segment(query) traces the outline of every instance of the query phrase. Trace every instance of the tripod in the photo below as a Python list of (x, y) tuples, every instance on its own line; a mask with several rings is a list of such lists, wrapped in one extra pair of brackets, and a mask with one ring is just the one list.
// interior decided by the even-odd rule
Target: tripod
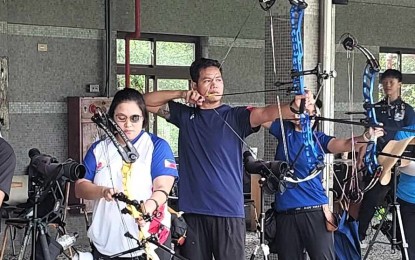
[[(396, 197), (397, 187), (397, 167), (395, 164), (395, 170), (393, 176), (392, 198), (392, 202), (388, 204), (386, 211), (374, 235), (370, 241), (367, 250), (363, 259), (366, 260), (372, 248), (375, 243), (390, 244), (385, 242), (375, 241), (378, 235), (386, 221), (389, 210), (392, 210), (392, 221), (391, 232), (392, 230), (391, 238), (389, 238), (392, 250), (395, 250), (400, 242), (403, 244), (401, 246), (405, 259), (409, 259), (408, 254), (408, 245), (405, 237), (402, 220), (400, 209), (400, 205), (397, 201), (397, 195)], [(399, 225), (402, 241), (397, 241), (397, 221), (399, 221)]]
[[(56, 259), (59, 254), (61, 254), (64, 249), (62, 243), (67, 243), (71, 241), (63, 241), (59, 242), (51, 238), (47, 234), (47, 228), (48, 224), (52, 223), (57, 226), (58, 234), (66, 234), (64, 219), (62, 219), (63, 213), (66, 207), (65, 197), (61, 188), (59, 181), (55, 180), (46, 187), (34, 182), (32, 187), (34, 200), (33, 205), (33, 213), (31, 217), (27, 217), (23, 219), (17, 219), (13, 220), (14, 223), (26, 225), (22, 248), (20, 250), (18, 259), (20, 260), (24, 259), (25, 252), (31, 237), (31, 260), (41, 259), (50, 260)], [(45, 204), (49, 204), (51, 199), (55, 204), (49, 205), (51, 209), (47, 207), (45, 209)], [(44, 208), (39, 211), (40, 202)], [(42, 216), (38, 216), (40, 212)], [(40, 248), (36, 247), (40, 244)]]
[(46, 236), (46, 224), (41, 220), (43, 219), (38, 217), (38, 206), (41, 200), (40, 201), (41, 196), (42, 188), (37, 185), (36, 184), (34, 188), (35, 192), (35, 197), (33, 211), (33, 216), (27, 222), (28, 226), (26, 228), (23, 244), (20, 250), (18, 260), (23, 260), (27, 246), (31, 235), (32, 241), (32, 253), (31, 251), (32, 257), (30, 257), (34, 260), (36, 259), (36, 248), (37, 234), (41, 245), (43, 255), (43, 259), (47, 260), (51, 260), (48, 242)]
[[(257, 233), (259, 229), (259, 233), (260, 245), (256, 245), (254, 250), (252, 254), (251, 255), (250, 260), (254, 260), (258, 252), (258, 251), (260, 247), (262, 251), (264, 256), (264, 260), (268, 260), (268, 257), (270, 253), (269, 248), (269, 247), (265, 242), (265, 233), (264, 231), (265, 225), (264, 198), (264, 187), (263, 187), (266, 182), (266, 178), (263, 177), (262, 176), (258, 182), (260, 187), (260, 222), (259, 224), (257, 220)], [(255, 214), (257, 216), (256, 211)]]

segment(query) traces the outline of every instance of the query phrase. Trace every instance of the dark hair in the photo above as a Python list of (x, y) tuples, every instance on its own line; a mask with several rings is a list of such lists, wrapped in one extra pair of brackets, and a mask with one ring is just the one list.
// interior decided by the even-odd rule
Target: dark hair
[(204, 58), (201, 58), (196, 60), (191, 64), (190, 69), (190, 73), (192, 81), (197, 83), (199, 78), (200, 70), (213, 66), (219, 68), (219, 69), (222, 74), (222, 71), (221, 64), (216, 60)]
[(116, 93), (113, 99), (108, 112), (108, 114), (113, 120), (115, 111), (119, 104), (129, 101), (134, 101), (138, 106), (142, 112), (144, 118), (143, 123), (143, 127), (144, 129), (147, 125), (149, 119), (148, 117), (148, 113), (143, 96), (140, 92), (134, 89), (130, 88), (124, 88)]
[(402, 82), (402, 73), (399, 71), (395, 69), (388, 69), (382, 73), (381, 77), (381, 81), (386, 78), (394, 78), (398, 79), (398, 82)]

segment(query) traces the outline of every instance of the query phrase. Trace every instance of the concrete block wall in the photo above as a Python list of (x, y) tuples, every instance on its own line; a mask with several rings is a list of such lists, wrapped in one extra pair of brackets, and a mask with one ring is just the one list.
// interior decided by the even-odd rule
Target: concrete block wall
[[(104, 0), (81, 1), (25, 0), (0, 0), (0, 56), (8, 58), (9, 76), (7, 93), (10, 123), (2, 132), (14, 147), (18, 158), (17, 174), (23, 174), (29, 161), (27, 153), (30, 148), (35, 147), (62, 160), (67, 158), (67, 117), (66, 96), (92, 96), (86, 90), (86, 84), (96, 83), (103, 86), (105, 25)], [(289, 38), (289, 1), (280, 1), (273, 7), (277, 65), (277, 77), (274, 76), (269, 26), (270, 18), (258, 5), (258, 1), (230, 0), (221, 1), (141, 0), (141, 32), (202, 36), (204, 56), (220, 60), (224, 58), (237, 32), (242, 30), (224, 64), (225, 91), (229, 93), (253, 90), (271, 89), (275, 80), (288, 81), (291, 67), (291, 46)], [(394, 47), (415, 48), (414, 10), (415, 4), (414, 0), (349, 0), (348, 6), (335, 6), (336, 40), (345, 32), (350, 32), (364, 45), (375, 53), (379, 53), (379, 47)], [(304, 34), (305, 50), (305, 68), (315, 67), (318, 42), (318, 22), (319, 0), (310, 1), (306, 13)], [(112, 42), (114, 45), (116, 31), (134, 31), (134, 1), (128, 0), (111, 1), (112, 21)], [(336, 117), (342, 117), (348, 102), (346, 65), (343, 51), (336, 47), (336, 68), (338, 76), (335, 81), (335, 103)], [(290, 100), (283, 92), (225, 96), (225, 102), (234, 105), (252, 105), (275, 104), (277, 93), (281, 98), (281, 102)], [(276, 144), (266, 131), (248, 138), (250, 146), (258, 147), (259, 157), (272, 160)], [(355, 101), (361, 97), (361, 75), (365, 59), (356, 53), (354, 76)], [(110, 90), (115, 93), (115, 69), (112, 63)], [(347, 128), (336, 126), (336, 136), (350, 132)], [(39, 43), (48, 45), (48, 52), (36, 51)], [(83, 230), (83, 222), (75, 222), (71, 229)], [(248, 14), (251, 14), (245, 25), (240, 29)]]
[[(272, 10), (273, 16), (267, 16), (265, 35), (265, 86), (267, 90), (275, 90), (277, 91), (267, 92), (265, 98), (266, 104), (277, 104), (277, 95), (281, 104), (289, 102), (293, 99), (293, 95), (288, 95), (287, 88), (292, 86), (288, 85), (277, 87), (273, 84), (276, 82), (287, 82), (292, 81), (290, 74), (292, 67), (292, 52), (290, 14), (290, 7), (289, 2), (274, 6)], [(304, 12), (303, 31), (302, 39), (304, 56), (303, 63), (303, 70), (309, 70), (314, 68), (318, 61), (319, 5), (318, 1), (307, 1), (308, 5)], [(275, 153), (276, 142), (275, 138), (265, 131), (264, 140), (265, 159), (269, 160), (273, 160)], [(304, 77), (305, 86), (316, 93), (316, 79), (313, 75)], [(272, 49), (271, 20), (272, 19), (275, 56), (276, 76), (274, 72), (274, 62)]]
[[(38, 1), (8, 0), (0, 2), (0, 55), (8, 60), (8, 103), (10, 122), (2, 131), (15, 149), (18, 160), (16, 174), (23, 174), (29, 161), (27, 153), (30, 148), (36, 147), (42, 152), (53, 155), (61, 161), (67, 159), (67, 113), (72, 113), (66, 109), (66, 96), (97, 96), (86, 91), (87, 84), (98, 84), (104, 88), (105, 32), (105, 0), (81, 1), (60, 1), (44, 0)], [(153, 1), (141, 0), (141, 32), (146, 33), (155, 33), (204, 36), (204, 56), (222, 60), (232, 44), (232, 48), (223, 66), (226, 93), (264, 88), (264, 13), (257, 3), (248, 3), (244, 1), (194, 1), (190, 4), (185, 1)], [(120, 31), (134, 31), (134, 1), (126, 0), (109, 1), (111, 6), (112, 61), (115, 61), (115, 34)], [(255, 99), (242, 95), (227, 97), (225, 101), (233, 105), (264, 104), (263, 95), (256, 95)], [(112, 64), (110, 76), (110, 96), (116, 91), (115, 78), (115, 64)], [(47, 52), (37, 51), (38, 44), (47, 44)], [(255, 146), (261, 146), (263, 137), (251, 140)], [(236, 42), (232, 43), (239, 29), (240, 33)], [(249, 14), (246, 24), (241, 26)], [(233, 15), (236, 10), (239, 15)]]
[[(105, 33), (105, 0), (80, 1), (26, 0), (0, 0), (0, 56), (8, 59), (8, 73), (7, 104), (9, 111), (10, 124), (3, 129), (2, 133), (13, 146), (17, 155), (17, 168), (15, 174), (23, 174), (29, 162), (28, 151), (34, 147), (38, 148), (41, 152), (55, 156), (60, 161), (66, 160), (68, 143), (67, 128), (67, 113), (66, 100), (67, 96), (97, 96), (86, 91), (86, 85), (94, 84), (104, 85)], [(141, 0), (141, 33), (154, 33), (201, 36), (204, 56), (222, 61), (232, 46), (223, 66), (226, 93), (264, 89), (264, 26), (265, 14), (258, 3), (240, 0), (190, 1), (172, 0), (168, 1), (156, 0)], [(134, 31), (134, 1), (129, 0), (110, 1), (112, 17), (111, 22), (112, 58), (115, 62), (115, 36), (117, 32), (125, 31), (129, 32)], [(264, 105), (264, 93), (260, 94), (227, 96), (224, 101), (232, 105)], [(82, 244), (87, 245), (85, 229), (81, 215), (68, 219), (68, 232), (80, 232)], [(263, 136), (262, 132), (247, 139), (250, 146), (257, 147), (261, 158), (263, 153)], [(112, 64), (110, 75), (110, 96), (116, 91), (115, 76), (115, 64)], [(47, 44), (47, 52), (38, 51), (38, 44)], [(239, 30), (238, 40), (232, 42)], [(246, 18), (246, 24), (242, 26)]]
[[(350, 33), (358, 40), (359, 44), (367, 48), (377, 57), (379, 57), (379, 47), (415, 48), (415, 27), (413, 26), (415, 22), (415, 2), (410, 0), (393, 1), (389, 0), (368, 0), (362, 1), (350, 0), (348, 5), (342, 6), (340, 5), (336, 6), (335, 19), (336, 28), (335, 37), (337, 41), (340, 40), (342, 34), (346, 33)], [(335, 107), (335, 118), (345, 118), (344, 112), (349, 111), (347, 60), (345, 50), (340, 46), (336, 44), (336, 70), (338, 75), (335, 81), (334, 91)], [(350, 106), (355, 111), (363, 111), (362, 106), (363, 101), (362, 94), (362, 76), (366, 60), (360, 52), (356, 51), (354, 55), (355, 63), (353, 72), (354, 90), (354, 104)], [(350, 126), (338, 124), (335, 124), (335, 136), (350, 137)], [(356, 132), (359, 133), (364, 129), (360, 127), (356, 127)], [(377, 87), (374, 95), (378, 93)]]
[[(56, 1), (2, 1), (0, 21), (2, 25), (1, 37), (4, 48), (0, 48), (0, 55), (8, 58), (8, 87), (7, 92), (10, 124), (5, 126), (3, 130), (14, 149), (17, 156), (17, 166), (15, 174), (23, 174), (30, 160), (27, 153), (30, 148), (36, 147), (42, 152), (53, 155), (60, 160), (65, 160), (67, 156), (67, 119), (66, 96), (86, 96), (91, 94), (86, 92), (86, 84), (96, 83), (102, 86), (103, 64), (102, 60), (103, 52), (103, 34), (104, 22), (103, 1), (90, 1), (88, 8), (82, 5), (83, 1), (67, 1), (56, 3)], [(38, 44), (47, 44), (47, 51), (38, 51)], [(86, 9), (95, 10), (91, 12)]]

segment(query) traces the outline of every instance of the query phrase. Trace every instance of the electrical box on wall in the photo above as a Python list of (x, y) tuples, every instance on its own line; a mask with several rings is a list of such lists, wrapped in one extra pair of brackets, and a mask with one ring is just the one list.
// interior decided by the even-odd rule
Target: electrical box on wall
[[(80, 163), (82, 163), (84, 156), (91, 145), (95, 142), (100, 139), (96, 124), (91, 119), (97, 108), (106, 113), (108, 110), (112, 100), (112, 98), (102, 97), (68, 97), (67, 101), (68, 121), (68, 156)], [(69, 205), (84, 203), (88, 212), (92, 212), (92, 201), (77, 199), (74, 194), (73, 185), (71, 185), (69, 200)]]
[(97, 84), (89, 84), (88, 87), (88, 92), (93, 93), (99, 93), (100, 91), (100, 86)]

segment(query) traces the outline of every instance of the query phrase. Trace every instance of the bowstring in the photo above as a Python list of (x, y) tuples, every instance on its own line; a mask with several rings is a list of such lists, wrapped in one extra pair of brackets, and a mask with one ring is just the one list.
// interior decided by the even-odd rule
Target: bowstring
[(220, 69), (221, 69), (224, 63), (237, 40), (239, 36), (242, 31), (242, 30), (245, 26), (251, 15), (256, 5), (256, 1), (252, 8), (249, 12), (243, 23), (240, 27), (237, 33), (233, 39), (233, 40), (224, 57), (221, 62), (219, 70)]
[[(351, 190), (348, 192), (354, 192), (359, 193), (361, 192), (358, 181), (357, 159), (356, 156), (355, 136), (354, 125), (350, 123), (351, 139), (352, 143), (351, 144), (352, 147), (351, 152), (351, 166), (352, 168), (350, 172), (351, 173), (350, 179), (345, 181), (350, 181), (351, 184), (350, 187)], [(354, 105), (354, 73), (355, 55), (352, 50), (346, 50), (347, 63), (348, 85), (348, 111), (354, 111), (353, 107)], [(354, 114), (350, 113), (349, 118), (350, 122), (354, 120)], [(346, 189), (342, 189), (343, 195), (349, 199), (346, 193)], [(346, 180), (346, 175), (345, 178)]]
[[(256, 1), (255, 3), (250, 10), (243, 23), (240, 27), (238, 31), (230, 45), (225, 55), (220, 64), (219, 71), (222, 69), (223, 65), (235, 44), (241, 33), (243, 28), (244, 28), (252, 13), (257, 4)], [(218, 116), (225, 124), (236, 136), (242, 143), (251, 153), (255, 154), (251, 146), (250, 147), (247, 143), (233, 128), (220, 114), (215, 107), (213, 110)], [(215, 79), (217, 75), (216, 74), (213, 80)], [(209, 86), (208, 92), (209, 90), (211, 86)], [(210, 83), (213, 84), (213, 83), (214, 82)]]
[[(219, 70), (222, 68), (225, 61), (233, 47), (235, 43), (252, 13), (257, 3), (255, 3), (246, 18), (244, 22), (238, 31), (226, 53), (224, 58), (222, 60), (220, 65)], [(273, 67), (274, 77), (277, 77), (276, 67), (275, 46), (274, 36), (273, 23), (273, 16), (270, 8), (269, 10), (270, 22), (271, 43), (272, 49)], [(215, 107), (213, 110), (225, 124), (236, 136), (242, 143), (251, 153), (255, 154), (252, 148), (233, 128), (219, 113)], [(279, 101), (279, 96), (277, 96), (277, 100), (278, 105), (277, 105), (279, 112), (280, 118), (282, 119), (281, 111), (281, 107)], [(287, 160), (288, 160), (288, 151), (286, 142), (285, 141), (284, 148), (285, 151)], [(285, 140), (284, 129), (282, 132)], [(272, 172), (269, 168), (269, 172), (273, 173)], [(269, 92), (267, 90), (262, 92)], [(268, 168), (265, 164), (263, 165)]]
[[(289, 160), (288, 152), (288, 148), (285, 133), (285, 128), (283, 123), (283, 119), (281, 115), (279, 119), (280, 120), (281, 130), (282, 134), (283, 146), (285, 156), (288, 164), (290, 165)], [(278, 108), (280, 116), (281, 114), (281, 109), (279, 96), (277, 96), (277, 106)]]
[[(336, 182), (341, 190), (341, 197), (338, 198), (338, 201), (341, 206), (344, 210), (348, 210), (349, 203), (349, 199), (346, 195), (345, 188), (340, 181), (337, 175), (337, 174), (334, 173), (333, 175)], [(349, 168), (347, 164), (348, 163), (344, 163), (344, 164), (346, 167), (346, 176), (349, 172)], [(345, 199), (345, 204), (343, 204), (343, 202)]]
[[(273, 24), (273, 15), (271, 9), (268, 9), (270, 24), (271, 43), (272, 53), (273, 67), (274, 79), (278, 78), (277, 77), (276, 65), (275, 48), (275, 44)], [(228, 49), (225, 56), (220, 65), (220, 69), (223, 65), (230, 52), (239, 36), (243, 28), (247, 22), (252, 12), (256, 5), (256, 2), (250, 11), (243, 24), (240, 28), (233, 40), (233, 41)], [(214, 111), (221, 119), (230, 129), (251, 153), (254, 153), (253, 149), (239, 135), (226, 120), (223, 119), (223, 118), (215, 108), (213, 108)], [(284, 128), (282, 123), (281, 123), (283, 138), (284, 151), (288, 162), (288, 147), (285, 138), (285, 133)], [(277, 94), (277, 105), (279, 112), (280, 118), (282, 121), (281, 107), (279, 97)], [(276, 91), (274, 90), (265, 90), (261, 92)]]
[(270, 26), (271, 42), (272, 52), (273, 64), (274, 80), (278, 79), (277, 78), (276, 64), (275, 49), (274, 29), (273, 22), (273, 17), (271, 9), (269, 9), (268, 12), (269, 12), (270, 22)]
[(251, 153), (255, 154), (254, 150), (250, 147), (247, 143), (233, 128), (220, 114), (214, 107), (213, 110), (218, 116), (225, 124), (236, 136), (242, 143)]
[[(103, 156), (105, 160), (106, 164), (106, 166), (108, 169), (110, 177), (111, 184), (114, 191), (115, 193), (115, 186), (114, 182), (113, 175), (110, 165), (110, 159), (108, 147), (108, 143), (112, 144), (112, 141), (107, 137), (102, 141), (106, 143), (106, 145), (104, 145), (103, 152)], [(125, 232), (129, 232), (126, 222), (124, 218), (120, 204), (118, 200), (114, 199), (113, 201), (115, 202), (118, 210), (120, 214), (118, 215), (120, 216), (122, 225), (125, 231)], [(129, 249), (132, 249), (136, 246), (133, 244), (133, 240), (126, 237), (126, 239)], [(97, 125), (97, 131), (99, 132), (101, 131)], [(117, 153), (114, 157), (117, 156), (121, 156)], [(132, 253), (129, 253), (130, 256), (133, 257)]]
[[(236, 42), (243, 28), (247, 22), (256, 4), (255, 4), (244, 21), (244, 22), (238, 31), (220, 64), (219, 70), (222, 68), (225, 61)], [(273, 70), (275, 79), (277, 75), (276, 70), (275, 44), (274, 40), (273, 19), (271, 10), (269, 8), (270, 21), (271, 43), (272, 47), (273, 63)], [(219, 113), (216, 108), (211, 109), (216, 113), (225, 124), (237, 137), (248, 150), (252, 153), (254, 153), (253, 149), (247, 144), (232, 127)], [(317, 176), (322, 171), (318, 171), (306, 177), (305, 179), (297, 180), (290, 177), (284, 177), (285, 180), (292, 183), (298, 183), (302, 182), (307, 181)], [(284, 145), (285, 146), (284, 151), (286, 154), (288, 161), (288, 147), (286, 141)], [(280, 119), (282, 117), (281, 113), (281, 109), (279, 101), (279, 96), (277, 96), (278, 102), (278, 107), (280, 115)], [(318, 95), (320, 94), (322, 87), (318, 90)], [(282, 130), (283, 137), (285, 134), (283, 128)]]
[[(353, 111), (354, 101), (354, 71), (355, 57), (354, 52), (347, 50), (347, 66), (349, 78), (348, 80), (349, 98), (349, 111)], [(351, 182), (355, 182), (357, 178), (357, 165), (356, 154), (354, 125), (352, 123), (350, 126), (352, 142), (351, 157), (352, 167), (352, 171), (351, 172), (352, 176)], [(352, 112), (349, 116), (350, 121), (354, 121), (354, 115)], [(353, 186), (353, 190), (355, 188), (354, 184)], [(354, 183), (355, 185), (358, 183)]]
[[(281, 108), (280, 98), (279, 95), (276, 96), (277, 100), (277, 106), (279, 113), (279, 117), (281, 129), (284, 153), (287, 161), (288, 166), (290, 161), (289, 156), (289, 151), (286, 139), (285, 133), (285, 129), (283, 123), (283, 118)], [(275, 50), (275, 39), (273, 21), (273, 15), (271, 9), (268, 10), (270, 22), (270, 36), (271, 40), (272, 56), (273, 63), (274, 81), (277, 79), (276, 63)]]

